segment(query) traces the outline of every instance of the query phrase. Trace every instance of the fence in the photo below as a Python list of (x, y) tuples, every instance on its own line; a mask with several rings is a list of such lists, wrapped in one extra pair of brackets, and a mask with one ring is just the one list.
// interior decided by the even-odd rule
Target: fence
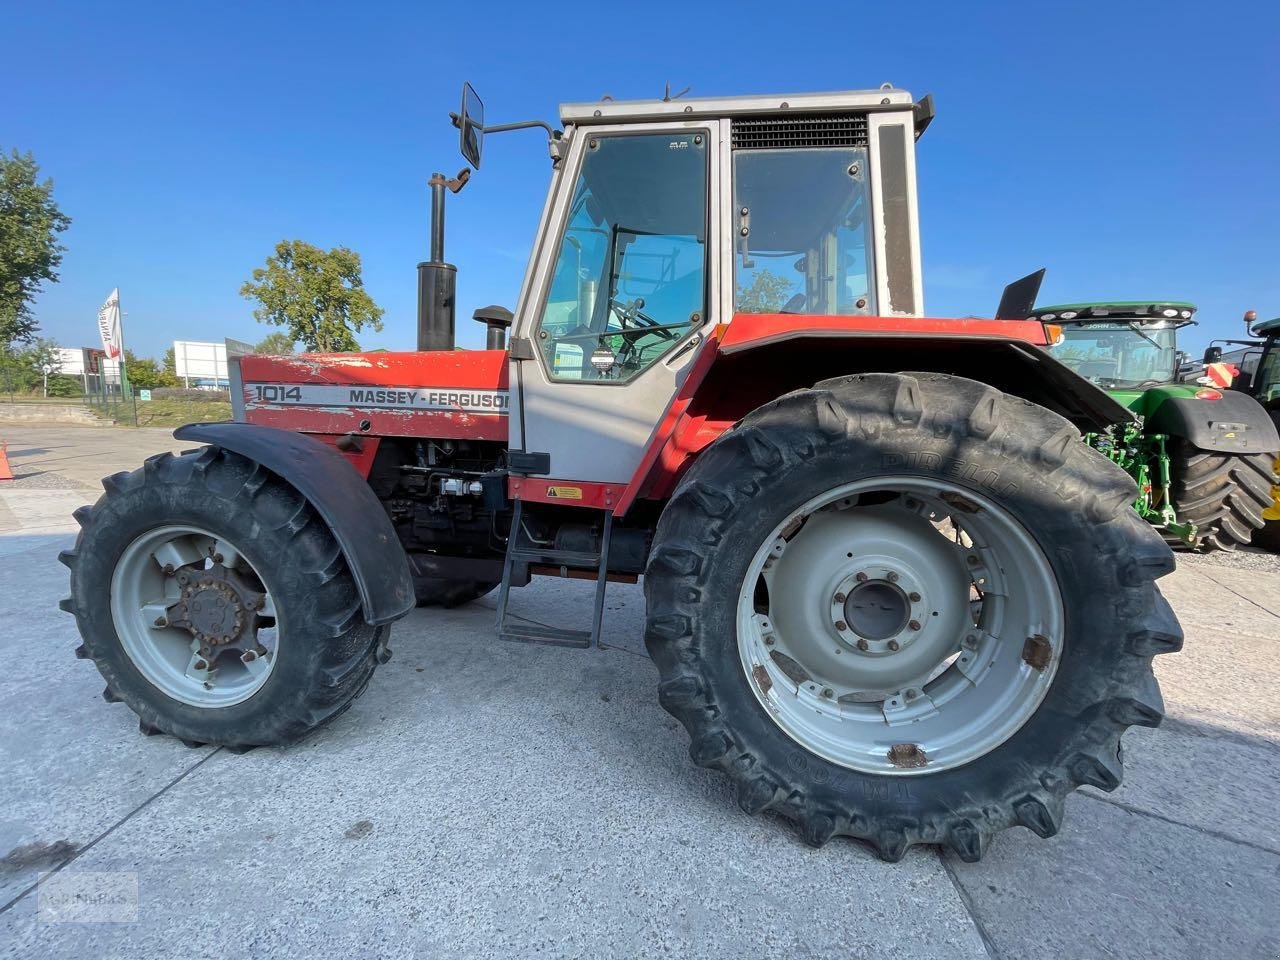
[(137, 398), (132, 388), (127, 388), (116, 382), (110, 382), (106, 377), (95, 377), (88, 380), (88, 388), (82, 398), (84, 404), (102, 417), (135, 426), (139, 426)]

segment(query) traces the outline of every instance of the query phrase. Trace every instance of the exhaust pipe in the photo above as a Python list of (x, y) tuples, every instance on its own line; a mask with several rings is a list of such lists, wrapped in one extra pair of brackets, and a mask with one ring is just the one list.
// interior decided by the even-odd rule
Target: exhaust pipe
[(511, 311), (499, 305), (490, 305), (476, 310), (473, 314), (473, 319), (486, 325), (486, 350), (506, 350), (506, 333), (513, 321), (513, 315)]
[(418, 324), (417, 347), (418, 351), (453, 350), (455, 346), (455, 311), (456, 267), (444, 261), (445, 194), (446, 187), (456, 193), (466, 183), (466, 171), (452, 182), (440, 173), (434, 173), (429, 181), (431, 192), (431, 218), (430, 261), (418, 263)]

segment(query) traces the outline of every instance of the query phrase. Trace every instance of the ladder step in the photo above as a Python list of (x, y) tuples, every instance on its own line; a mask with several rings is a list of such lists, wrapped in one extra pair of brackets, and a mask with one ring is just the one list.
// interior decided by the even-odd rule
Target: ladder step
[[(541, 548), (535, 544), (521, 542), (523, 532), (523, 501), (516, 499), (514, 507), (498, 603), (497, 620), (498, 634), (501, 639), (523, 642), (532, 642), (582, 648), (599, 646), (606, 586), (608, 578), (607, 559), (609, 555), (613, 515), (611, 511), (604, 511), (600, 549), (599, 553)], [(558, 628), (532, 622), (508, 613), (508, 603), (514, 565), (518, 562), (527, 563), (532, 567), (540, 565), (558, 567), (565, 571), (571, 568), (594, 571), (595, 585), (591, 631), (583, 631)]]
[(591, 631), (563, 629), (528, 623), (513, 623), (508, 620), (501, 628), (500, 639), (519, 642), (533, 642), (560, 646), (585, 648), (592, 646), (592, 635)]
[(565, 566), (597, 569), (600, 562), (600, 555), (588, 552), (520, 547), (511, 551), (512, 557), (518, 561), (537, 563), (553, 566)]

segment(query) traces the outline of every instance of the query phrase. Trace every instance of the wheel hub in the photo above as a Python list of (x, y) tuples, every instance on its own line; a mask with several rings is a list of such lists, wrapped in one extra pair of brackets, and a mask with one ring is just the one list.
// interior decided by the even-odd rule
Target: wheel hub
[(920, 636), (923, 624), (928, 615), (923, 586), (910, 568), (898, 563), (855, 564), (856, 569), (841, 580), (830, 600), (830, 619), (839, 639), (857, 653), (878, 656), (887, 656), (900, 652)]
[[(957, 766), (985, 753), (1011, 735), (1035, 709), (1051, 683), (1062, 641), (1061, 600), (1052, 571), (1036, 543), (1014, 518), (986, 497), (944, 481), (913, 477), (882, 477), (844, 485), (795, 509), (763, 540), (746, 575), (739, 599), (738, 644), (746, 680), (772, 720), (810, 751), (851, 769), (908, 776)], [(1045, 637), (1043, 657), (1026, 658), (1027, 637)]]
[(281, 628), (275, 601), (261, 575), (233, 542), (199, 527), (171, 524), (150, 529), (128, 545), (118, 560), (111, 579), (110, 596), (113, 624), (123, 649), (147, 681), (170, 698), (200, 708), (225, 708), (254, 696), (274, 670)]
[(236, 575), (218, 562), (209, 568), (196, 573), (183, 571), (176, 574), (181, 591), (180, 599), (169, 608), (168, 625), (188, 630), (203, 646), (226, 647), (244, 638), (252, 632), (253, 620), (252, 611), (260, 605), (260, 594), (249, 591)]

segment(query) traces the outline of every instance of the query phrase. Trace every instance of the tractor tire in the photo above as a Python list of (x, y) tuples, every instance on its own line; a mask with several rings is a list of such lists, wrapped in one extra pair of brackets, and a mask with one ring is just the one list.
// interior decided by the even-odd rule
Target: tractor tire
[(1238, 546), (1247, 544), (1264, 525), (1263, 511), (1272, 506), (1271, 488), (1276, 481), (1273, 469), (1275, 454), (1232, 454), (1202, 450), (1180, 440), (1171, 452), (1172, 501), (1179, 521), (1195, 523), (1197, 530), (1194, 548), (1202, 551), (1233, 550)]
[(1182, 629), (1153, 582), (1175, 568), (1170, 548), (1131, 508), (1136, 485), (1124, 472), (1084, 444), (1072, 424), (1045, 409), (968, 379), (926, 374), (856, 374), (791, 393), (755, 411), (705, 449), (680, 482), (660, 519), (644, 581), (647, 604), (646, 645), (660, 672), (659, 703), (686, 727), (694, 763), (726, 773), (745, 813), (779, 812), (815, 847), (840, 834), (866, 840), (885, 861), (898, 861), (913, 844), (941, 844), (966, 861), (977, 861), (996, 832), (1019, 824), (1046, 838), (1059, 831), (1066, 795), (1083, 784), (1114, 791), (1122, 779), (1120, 737), (1129, 725), (1158, 726), (1164, 711), (1151, 657), (1181, 649)]
[(58, 558), (71, 569), (71, 594), (60, 606), (74, 615), (83, 640), (75, 655), (93, 662), (106, 682), (105, 700), (126, 703), (138, 716), (143, 734), (169, 733), (190, 746), (213, 744), (238, 749), (293, 741), (344, 712), (367, 685), (377, 664), (386, 659), (389, 627), (366, 624), (356, 583), (330, 530), (306, 499), (281, 478), (242, 456), (213, 446), (176, 455), (167, 453), (149, 458), (141, 469), (108, 477), (98, 503), (75, 512), (81, 527), (75, 546)]
[(438, 607), (451, 608), (467, 604), (489, 593), (497, 586), (499, 582), (463, 580), (452, 580), (435, 577), (415, 577), (414, 582), (417, 607)]

